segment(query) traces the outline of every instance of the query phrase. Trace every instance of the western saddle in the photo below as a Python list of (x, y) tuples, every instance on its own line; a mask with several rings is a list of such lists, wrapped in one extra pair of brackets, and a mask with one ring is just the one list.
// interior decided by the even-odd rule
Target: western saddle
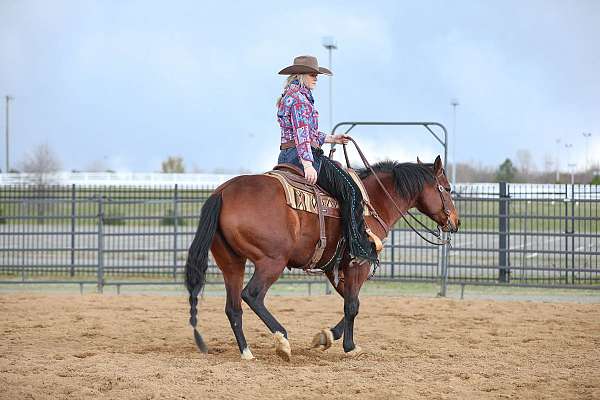
[[(303, 268), (306, 272), (323, 272), (324, 268), (314, 269), (322, 257), (327, 245), (327, 239), (325, 229), (325, 217), (334, 218), (341, 218), (340, 210), (338, 201), (317, 185), (312, 185), (307, 182), (301, 169), (292, 164), (277, 164), (273, 170), (264, 174), (276, 179), (280, 182), (285, 193), (287, 205), (296, 210), (317, 214), (319, 222), (320, 239), (317, 243), (313, 257)], [(346, 169), (361, 191), (364, 204), (364, 216), (374, 216), (377, 221), (382, 222), (370, 203), (368, 195), (361, 180), (352, 168)], [(383, 248), (382, 240), (372, 232), (365, 219), (366, 231), (370, 239), (375, 245), (378, 254)], [(341, 240), (338, 244), (334, 258), (338, 258), (339, 263), (339, 252), (343, 244)], [(324, 265), (329, 265), (333, 259)]]

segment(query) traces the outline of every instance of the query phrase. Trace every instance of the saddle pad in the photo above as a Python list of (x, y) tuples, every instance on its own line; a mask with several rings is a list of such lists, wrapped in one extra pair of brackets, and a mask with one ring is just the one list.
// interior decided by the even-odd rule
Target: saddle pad
[[(326, 217), (341, 218), (340, 213), (339, 204), (337, 200), (324, 191), (320, 187), (309, 185), (304, 178), (284, 170), (267, 171), (264, 175), (272, 177), (278, 180), (284, 189), (287, 204), (293, 209), (318, 214), (316, 197), (313, 190), (318, 190), (321, 194), (322, 211)], [(356, 181), (362, 193), (365, 200), (368, 200), (368, 195), (356, 173), (351, 173), (352, 178)], [(364, 206), (364, 215), (370, 215), (368, 209)]]

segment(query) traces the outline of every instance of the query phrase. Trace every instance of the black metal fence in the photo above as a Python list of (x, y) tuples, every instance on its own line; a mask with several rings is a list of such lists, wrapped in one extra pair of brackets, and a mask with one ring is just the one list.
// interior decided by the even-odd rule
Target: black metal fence
[[(96, 282), (98, 287), (117, 282), (160, 283), (181, 282), (187, 250), (195, 232), (201, 206), (213, 187), (117, 187), (31, 186), (0, 186), (0, 283), (17, 282)], [(515, 285), (553, 287), (600, 288), (600, 186), (502, 184), (462, 185), (455, 188), (455, 202), (461, 216), (462, 228), (453, 238), (453, 246), (449, 249), (436, 248), (423, 241), (400, 221), (388, 236), (375, 279), (388, 280), (441, 282), (443, 294), (447, 284)], [(323, 278), (307, 276), (300, 270), (284, 271), (285, 282), (315, 282)], [(220, 280), (218, 269), (214, 264), (209, 270), (210, 280)]]
[(463, 221), (460, 233), (455, 235), (454, 246), (449, 253), (448, 266), (448, 282), (453, 283), (502, 284), (536, 286), (596, 287), (600, 282), (600, 186), (590, 185), (538, 185), (501, 183), (492, 185), (471, 185), (458, 187), (455, 202)]

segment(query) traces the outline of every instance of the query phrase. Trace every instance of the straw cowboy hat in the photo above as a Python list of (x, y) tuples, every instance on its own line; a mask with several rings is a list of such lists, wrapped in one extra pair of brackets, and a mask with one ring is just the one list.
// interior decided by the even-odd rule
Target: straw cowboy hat
[(308, 55), (300, 56), (294, 58), (293, 65), (287, 67), (278, 72), (283, 75), (308, 74), (315, 73), (320, 74), (333, 75), (329, 69), (323, 67), (319, 67), (318, 62), (316, 57)]

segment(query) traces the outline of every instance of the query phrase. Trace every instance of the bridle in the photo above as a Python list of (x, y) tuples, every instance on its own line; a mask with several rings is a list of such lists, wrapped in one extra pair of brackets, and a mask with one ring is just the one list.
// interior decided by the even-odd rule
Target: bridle
[[(354, 145), (364, 165), (373, 175), (381, 188), (405, 222), (417, 235), (427, 242), (436, 246), (451, 245), (451, 235), (449, 230), (450, 226), (450, 211), (447, 206), (443, 193), (446, 192), (450, 193), (451, 189), (440, 184), (439, 179), (439, 174), (434, 176), (436, 182), (442, 205), (442, 211), (447, 217), (446, 224), (440, 228), (439, 223), (436, 232), (425, 225), (408, 210), (403, 212), (397, 204), (373, 169), (356, 142), (353, 138), (347, 137)], [(428, 233), (434, 236), (438, 241), (432, 241), (421, 234), (409, 221), (406, 217), (406, 215), (410, 216), (416, 222)], [(346, 145), (343, 144), (344, 155), (348, 168), (350, 168), (349, 159), (347, 153)], [(441, 229), (448, 230), (448, 239), (442, 239)], [(387, 233), (389, 228), (378, 217), (377, 219)], [(333, 145), (329, 155), (331, 159), (335, 150)]]

